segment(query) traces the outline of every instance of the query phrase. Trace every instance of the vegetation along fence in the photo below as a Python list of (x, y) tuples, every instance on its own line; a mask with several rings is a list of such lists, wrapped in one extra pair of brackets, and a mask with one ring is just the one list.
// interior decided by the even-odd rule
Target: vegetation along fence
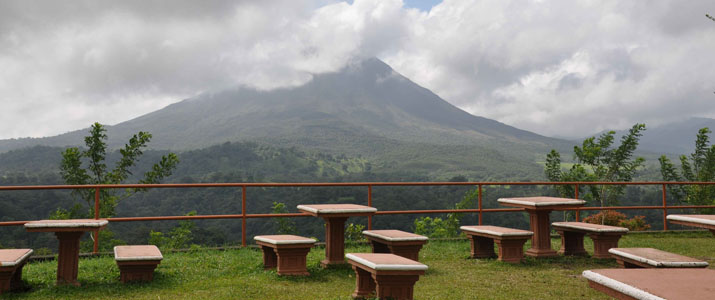
[[(246, 220), (252, 218), (306, 217), (310, 215), (302, 213), (260, 214), (247, 214), (247, 188), (283, 187), (367, 187), (367, 206), (373, 206), (372, 188), (379, 186), (475, 186), (478, 190), (478, 200), (475, 208), (471, 209), (402, 210), (378, 211), (376, 215), (409, 214), (458, 213), (476, 213), (478, 216), (477, 223), (482, 226), (482, 213), (518, 211), (523, 211), (519, 208), (482, 208), (482, 186), (544, 186), (567, 185), (574, 186), (575, 193), (574, 198), (578, 198), (579, 186), (600, 185), (629, 185), (660, 186), (662, 190), (662, 205), (652, 206), (628, 206), (582, 207), (568, 210), (575, 211), (576, 220), (579, 220), (579, 212), (587, 210), (662, 210), (663, 224), (663, 230), (668, 230), (666, 219), (669, 209), (692, 209), (715, 208), (715, 205), (668, 205), (666, 199), (668, 185), (713, 185), (715, 182), (357, 182), (353, 183), (208, 183), (186, 184), (129, 184), (107, 185), (61, 185), (15, 186), (0, 186), (0, 191), (17, 190), (48, 190), (95, 189), (95, 218), (99, 220), (100, 204), (100, 189), (137, 188), (241, 188), (241, 214), (174, 216), (124, 217), (117, 217), (107, 218), (109, 222), (153, 221), (168, 220), (207, 219), (241, 219), (242, 237), (242, 245), (246, 247)], [(29, 221), (0, 222), (0, 226), (21, 226)], [(98, 243), (97, 232), (94, 232), (94, 252), (98, 252)], [(368, 220), (368, 229), (372, 229), (372, 216)]]

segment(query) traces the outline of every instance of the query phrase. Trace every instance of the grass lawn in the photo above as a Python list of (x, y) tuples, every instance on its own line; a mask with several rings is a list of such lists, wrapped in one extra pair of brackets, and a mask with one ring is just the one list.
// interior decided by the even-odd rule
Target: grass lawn
[[(318, 263), (324, 256), (324, 248), (313, 248), (308, 257), (309, 277), (280, 277), (273, 271), (263, 271), (261, 251), (255, 247), (235, 250), (200, 250), (178, 253), (164, 253), (165, 259), (157, 268), (153, 282), (125, 284), (119, 283), (119, 272), (112, 256), (81, 259), (79, 265), (79, 279), (81, 287), (66, 286), (58, 287), (54, 285), (57, 265), (55, 261), (31, 262), (24, 267), (23, 278), (30, 290), (3, 294), (0, 298), (7, 299), (349, 299), (355, 284), (355, 276), (349, 265), (322, 270)], [(526, 259), (523, 263), (514, 265), (499, 262), (494, 259), (469, 260), (469, 244), (467, 240), (451, 241), (430, 241), (420, 253), (420, 261), (428, 265), (429, 269), (415, 285), (415, 299), (610, 299), (590, 288), (580, 274), (583, 270), (618, 267), (614, 260), (601, 260), (584, 257), (559, 257), (547, 259)], [(621, 238), (620, 247), (651, 247), (702, 259), (715, 266), (715, 239), (710, 232), (668, 232), (664, 233), (632, 233)], [(346, 252), (369, 252), (370, 248), (365, 244), (347, 245)], [(561, 240), (552, 238), (553, 248), (558, 249)], [(586, 249), (592, 254), (591, 240), (586, 238)]]

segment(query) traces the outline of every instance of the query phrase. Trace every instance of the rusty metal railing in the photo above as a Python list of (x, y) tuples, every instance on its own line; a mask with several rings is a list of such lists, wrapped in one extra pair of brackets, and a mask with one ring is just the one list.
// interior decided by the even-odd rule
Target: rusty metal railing
[[(0, 191), (21, 190), (42, 190), (95, 189), (94, 205), (95, 219), (99, 219), (101, 189), (136, 188), (218, 188), (241, 187), (241, 214), (174, 216), (124, 217), (115, 217), (106, 219), (111, 222), (153, 221), (172, 220), (231, 219), (241, 219), (241, 237), (242, 246), (246, 247), (246, 220), (252, 218), (297, 217), (306, 217), (310, 215), (304, 213), (260, 214), (247, 214), (247, 191), (248, 187), (367, 187), (367, 206), (373, 206), (372, 188), (378, 186), (475, 186), (478, 190), (477, 208), (473, 209), (450, 209), (378, 211), (375, 215), (407, 214), (460, 213), (478, 213), (478, 224), (482, 225), (483, 213), (523, 211), (519, 208), (483, 208), (483, 186), (538, 186), (573, 185), (575, 189), (574, 198), (579, 198), (579, 186), (598, 185), (659, 185), (662, 189), (662, 205), (656, 206), (620, 206), (598, 207), (581, 207), (567, 210), (574, 210), (576, 220), (580, 219), (579, 211), (594, 210), (633, 210), (638, 209), (663, 211), (663, 230), (668, 230), (666, 216), (669, 209), (715, 208), (715, 205), (667, 205), (667, 186), (672, 185), (713, 185), (715, 182), (675, 182), (660, 181), (656, 182), (364, 182), (342, 183), (207, 183), (185, 184), (136, 184), (100, 185), (48, 185), (26, 186), (0, 186)], [(21, 226), (29, 221), (17, 221), (0, 222), (0, 226)], [(94, 236), (94, 252), (98, 252), (98, 238), (96, 230)], [(372, 229), (372, 216), (368, 220), (368, 229)]]

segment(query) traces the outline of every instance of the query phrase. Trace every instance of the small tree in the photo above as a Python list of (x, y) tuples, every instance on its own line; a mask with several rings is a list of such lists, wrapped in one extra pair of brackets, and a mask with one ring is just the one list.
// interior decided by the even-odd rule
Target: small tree
[[(95, 122), (90, 129), (90, 135), (84, 138), (87, 149), (82, 151), (76, 147), (66, 149), (62, 154), (62, 159), (60, 167), (60, 174), (67, 184), (74, 185), (99, 184), (121, 184), (132, 174), (131, 169), (143, 153), (142, 150), (150, 140), (152, 135), (146, 132), (140, 132), (132, 136), (128, 143), (120, 151), (121, 157), (112, 170), (108, 171), (105, 161), (107, 146), (105, 141), (107, 138), (105, 126)], [(158, 183), (164, 178), (171, 175), (172, 171), (179, 162), (178, 157), (173, 152), (161, 157), (160, 161), (154, 164), (151, 170), (144, 173), (144, 178), (138, 181), (145, 184)], [(87, 205), (86, 213), (82, 212), (81, 204), (77, 204), (71, 211), (59, 209), (52, 215), (56, 218), (71, 218), (94, 217), (94, 190), (88, 189), (76, 189), (72, 193), (85, 201)], [(112, 217), (115, 213), (115, 209), (120, 200), (137, 192), (145, 191), (147, 189), (131, 189), (125, 190), (123, 195), (116, 189), (100, 189), (100, 217)], [(82, 164), (87, 164), (86, 169)]]
[[(575, 145), (574, 152), (576, 163), (567, 171), (562, 170), (560, 154), (556, 150), (552, 150), (547, 156), (547, 160), (545, 168), (545, 174), (550, 181), (591, 181), (614, 182), (624, 182), (631, 181), (638, 167), (642, 166), (644, 159), (640, 157), (631, 159), (637, 147), (639, 138), (645, 128), (645, 124), (635, 124), (621, 139), (621, 145), (616, 148), (612, 148), (615, 132), (611, 131), (601, 134), (598, 139), (591, 137), (584, 140), (581, 147)], [(602, 206), (617, 204), (617, 198), (624, 193), (625, 185), (595, 185), (588, 187), (589, 191), (583, 198), (587, 200), (598, 200)], [(570, 186), (556, 186), (557, 190), (562, 196), (569, 197), (575, 193), (574, 188)]]
[[(667, 157), (663, 154), (659, 159), (663, 180), (668, 181), (679, 181), (710, 182), (715, 181), (715, 145), (709, 145), (709, 128), (706, 127), (699, 130), (695, 142), (695, 150), (690, 156), (690, 161), (686, 155), (680, 155), (681, 169), (680, 175), (675, 167)], [(715, 204), (715, 185), (696, 185), (680, 186), (670, 185), (669, 188), (670, 193), (676, 201), (682, 201), (694, 205), (711, 205)]]

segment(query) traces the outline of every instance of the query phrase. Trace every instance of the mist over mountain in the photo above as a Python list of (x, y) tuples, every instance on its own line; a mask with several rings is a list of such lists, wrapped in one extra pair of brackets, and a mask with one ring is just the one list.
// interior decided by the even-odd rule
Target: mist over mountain
[[(715, 119), (694, 117), (688, 119), (653, 127), (646, 125), (647, 127), (639, 141), (638, 151), (647, 152), (658, 154), (689, 154), (694, 152), (696, 135), (701, 128), (708, 127), (711, 131), (715, 131)], [(629, 132), (627, 130), (617, 130), (615, 136), (617, 140)], [(715, 135), (710, 134), (711, 142)], [(597, 133), (595, 136), (601, 135)]]

